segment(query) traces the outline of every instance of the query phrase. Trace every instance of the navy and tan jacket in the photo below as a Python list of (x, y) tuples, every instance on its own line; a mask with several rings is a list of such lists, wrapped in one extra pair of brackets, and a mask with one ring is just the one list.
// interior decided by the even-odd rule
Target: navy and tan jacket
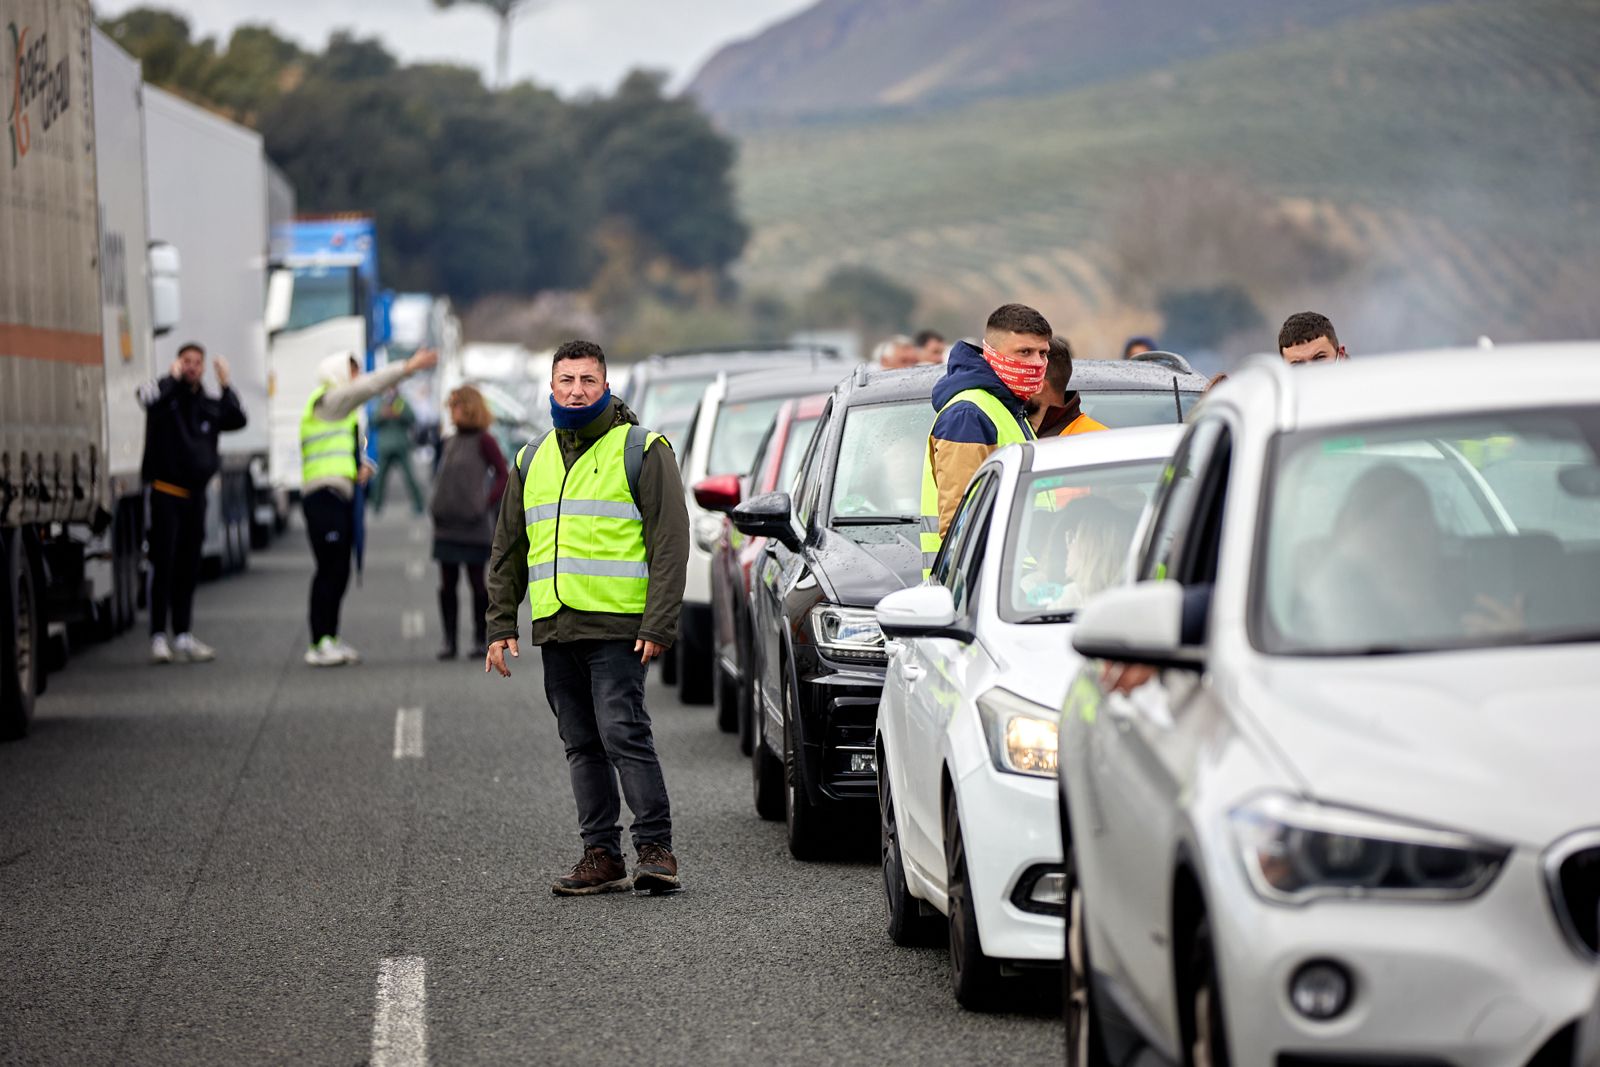
[[(945, 533), (973, 474), (997, 447), (994, 424), (975, 404), (964, 401), (950, 407), (937, 416), (930, 434), (934, 479), (938, 488), (940, 531)], [(932, 399), (933, 409), (939, 413), (956, 394), (969, 389), (981, 389), (996, 397), (1017, 420), (1025, 436), (1032, 437), (1023, 402), (995, 374), (979, 348), (963, 341), (952, 347), (945, 375), (933, 388)]]

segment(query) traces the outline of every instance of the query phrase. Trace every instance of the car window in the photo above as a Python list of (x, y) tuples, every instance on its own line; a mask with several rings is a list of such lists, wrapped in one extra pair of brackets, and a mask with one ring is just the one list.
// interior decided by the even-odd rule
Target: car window
[(1199, 479), (1224, 432), (1222, 421), (1214, 417), (1204, 419), (1193, 426), (1161, 474), (1161, 484), (1155, 515), (1145, 538), (1138, 576), (1141, 580), (1177, 577), (1172, 572), (1184, 529), (1193, 512)]
[(775, 487), (780, 490), (787, 490), (793, 486), (800, 464), (821, 420), (815, 417), (806, 419), (795, 419), (791, 420)]
[(655, 380), (646, 384), (635, 413), (641, 425), (664, 435), (676, 448), (682, 444), (691, 419), (707, 387), (715, 378), (714, 372), (702, 375)]
[(831, 495), (831, 523), (857, 522), (878, 518), (893, 522), (917, 521), (920, 515), (923, 457), (933, 414), (926, 400), (920, 400), (851, 406), (846, 412)]
[(1338, 654), (1408, 651), (1600, 637), (1600, 407), (1542, 412), (1481, 413), (1459, 420), (1424, 420), (1283, 435), (1274, 443), (1273, 466), (1253, 590), (1255, 640), (1266, 652)]
[(1179, 414), (1180, 409), (1185, 416), (1202, 395), (1196, 392), (1102, 391), (1085, 391), (1079, 393), (1082, 412), (1111, 428), (1178, 423), (1183, 421)]
[(784, 398), (778, 397), (742, 402), (725, 402), (719, 407), (711, 433), (706, 470), (707, 475), (737, 473), (748, 470), (753, 457)]
[(992, 473), (980, 472), (972, 482), (953, 516), (932, 571), (933, 579), (955, 592), (962, 560), (972, 538), (972, 532), (982, 507), (982, 490), (992, 479)]
[(1164, 465), (1161, 460), (1135, 462), (1025, 475), (1016, 492), (1002, 564), (1005, 580), (1001, 583), (1000, 614), (1005, 621), (1023, 623), (1071, 615), (1090, 596), (1122, 581), (1138, 520), (1153, 492)]
[[(807, 445), (791, 495), (798, 503), (794, 512), (803, 528), (809, 529), (816, 509), (822, 480), (821, 471), (826, 449), (827, 433), (814, 431), (812, 439)], [(831, 397), (819, 421), (819, 428), (827, 425), (833, 410)]]
[(741, 475), (746, 491), (746, 495), (761, 491), (761, 478), (773, 463), (773, 455), (776, 444), (776, 433), (777, 425), (775, 420), (763, 435), (748, 470)]
[(982, 478), (982, 484), (977, 485), (965, 538), (953, 562), (950, 587), (955, 608), (959, 616), (970, 616), (973, 598), (978, 585), (977, 580), (985, 554), (994, 506), (998, 491), (999, 476), (996, 472)]

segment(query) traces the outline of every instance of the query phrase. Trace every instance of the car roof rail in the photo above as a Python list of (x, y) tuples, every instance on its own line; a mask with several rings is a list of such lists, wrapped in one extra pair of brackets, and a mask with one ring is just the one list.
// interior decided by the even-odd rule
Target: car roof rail
[(1185, 357), (1177, 353), (1165, 350), (1151, 350), (1128, 357), (1130, 361), (1155, 363), (1183, 373), (1194, 373), (1193, 368)]
[(863, 386), (867, 383), (869, 375), (873, 369), (871, 364), (865, 362), (856, 364), (853, 372), (852, 379), (854, 385), (859, 386)]
[(1296, 422), (1293, 399), (1295, 386), (1292, 369), (1282, 356), (1263, 352), (1259, 352), (1247, 356), (1239, 362), (1237, 370), (1242, 371), (1258, 367), (1272, 379), (1276, 405), (1276, 421), (1280, 430), (1293, 430)]

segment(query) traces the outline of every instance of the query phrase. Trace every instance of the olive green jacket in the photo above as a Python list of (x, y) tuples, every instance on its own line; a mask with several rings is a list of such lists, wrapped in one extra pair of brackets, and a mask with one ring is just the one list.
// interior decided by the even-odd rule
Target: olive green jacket
[[(585, 612), (563, 607), (554, 615), (534, 622), (529, 639), (532, 645), (593, 639), (644, 639), (669, 647), (675, 640), (686, 577), (690, 537), (684, 490), (675, 458), (664, 437), (648, 449), (640, 472), (639, 491), (649, 577), (646, 605), (642, 615)], [(488, 641), (520, 637), (520, 619), (526, 617), (528, 539), (523, 501), (523, 477), (513, 460), (497, 518), (487, 580), (489, 605), (486, 616)], [(622, 401), (614, 399), (608, 408), (591, 423), (575, 431), (553, 431), (568, 470), (592, 444), (616, 426), (637, 424), (638, 420)]]

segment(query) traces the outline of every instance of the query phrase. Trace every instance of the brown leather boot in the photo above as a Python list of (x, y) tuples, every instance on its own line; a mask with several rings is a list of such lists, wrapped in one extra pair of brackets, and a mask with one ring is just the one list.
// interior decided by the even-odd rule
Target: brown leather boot
[(551, 886), (554, 895), (589, 895), (612, 892), (626, 891), (632, 885), (621, 856), (611, 854), (602, 846), (589, 846), (569, 875), (557, 879)]
[(681, 888), (678, 872), (678, 863), (672, 852), (666, 847), (657, 843), (645, 843), (638, 848), (638, 861), (633, 880), (633, 887), (636, 891), (652, 893), (667, 893)]

